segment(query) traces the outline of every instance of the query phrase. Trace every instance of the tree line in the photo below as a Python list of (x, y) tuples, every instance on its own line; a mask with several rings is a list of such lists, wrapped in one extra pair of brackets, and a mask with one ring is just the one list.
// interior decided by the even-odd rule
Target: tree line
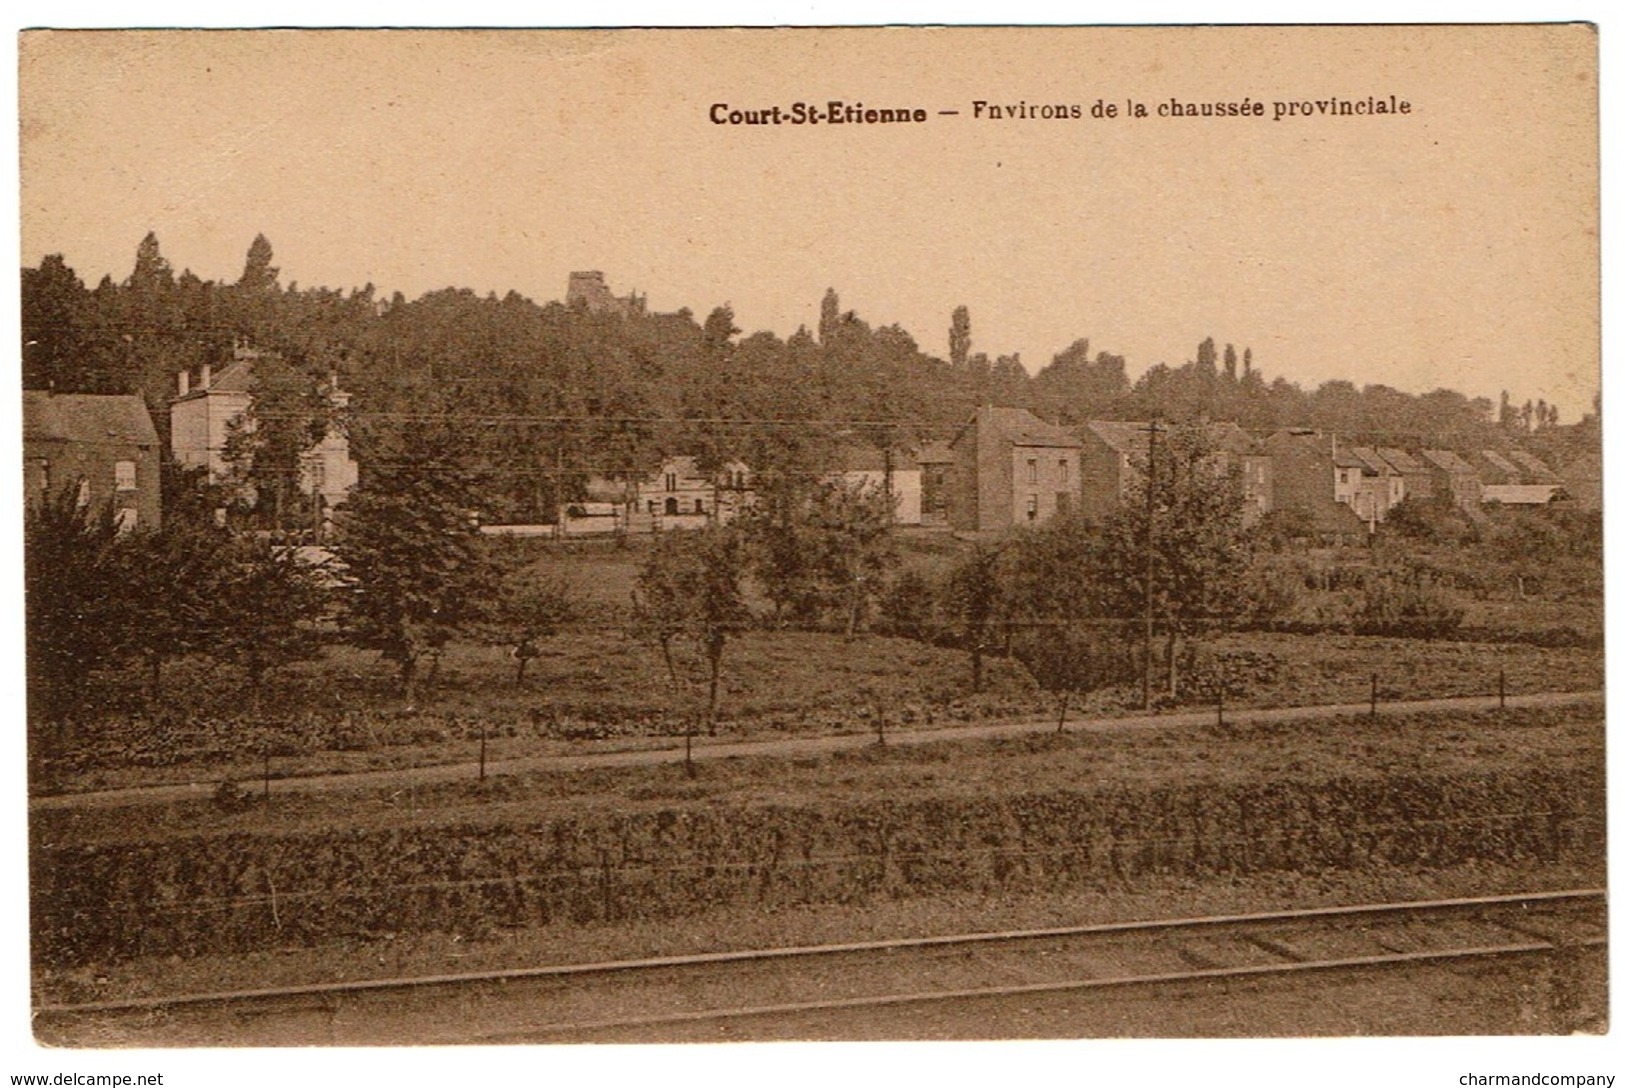
[[(22, 271), (22, 351), (24, 386), (70, 392), (141, 394), (165, 437), (176, 371), (229, 362), (233, 347), (245, 342), (314, 382), (335, 374), (354, 395), (352, 416), (377, 420), (432, 415), (460, 420), (490, 519), (551, 520), (561, 504), (580, 499), (588, 479), (640, 479), (669, 454), (698, 454), (705, 469), (739, 458), (754, 468), (817, 472), (827, 468), (843, 440), (880, 445), (950, 436), (979, 404), (1022, 406), (1065, 424), (1085, 419), (1229, 419), (1251, 429), (1312, 425), (1349, 434), (1451, 436), (1464, 444), (1557, 427), (1557, 406), (1499, 404), (1442, 388), (1422, 395), (1337, 379), (1307, 390), (1283, 377), (1266, 378), (1251, 349), (1203, 338), (1188, 361), (1155, 363), (1131, 381), (1126, 358), (1080, 338), (1032, 374), (1018, 353), (991, 357), (976, 348), (971, 313), (961, 305), (948, 314), (948, 359), (932, 357), (900, 325), (873, 326), (826, 290), (816, 329), (800, 328), (788, 337), (739, 329), (727, 305), (708, 312), (610, 314), (522, 297), (445, 287), (412, 300), (367, 285), (349, 290), (282, 284), (269, 240), (256, 236), (235, 282), (206, 281), (173, 268), (150, 232), (138, 245), (130, 275), (87, 287), (58, 254)], [(364, 468), (393, 440), (363, 431), (353, 444)], [(273, 486), (265, 503), (289, 501)]]

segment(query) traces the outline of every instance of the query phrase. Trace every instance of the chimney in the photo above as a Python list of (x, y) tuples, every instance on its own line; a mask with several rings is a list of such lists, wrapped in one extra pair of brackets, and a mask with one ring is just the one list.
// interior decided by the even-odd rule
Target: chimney
[(205, 390), (209, 389), (211, 382), (211, 365), (207, 363), (202, 364), (199, 383), (199, 388)]
[(178, 372), (177, 379), (178, 397), (184, 397), (188, 395), (190, 388), (190, 371), (184, 369)]

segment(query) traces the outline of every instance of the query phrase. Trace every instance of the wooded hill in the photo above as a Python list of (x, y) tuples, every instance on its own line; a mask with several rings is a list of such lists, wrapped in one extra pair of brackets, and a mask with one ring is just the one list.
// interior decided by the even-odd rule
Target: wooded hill
[[(971, 317), (964, 306), (949, 311), (950, 358), (931, 357), (897, 324), (874, 328), (826, 291), (817, 330), (799, 329), (786, 339), (769, 332), (743, 333), (725, 305), (699, 320), (693, 312), (620, 314), (455, 288), (384, 299), (372, 285), (349, 290), (281, 284), (269, 241), (257, 235), (236, 283), (221, 283), (174, 271), (151, 232), (139, 244), (130, 276), (88, 288), (58, 254), (22, 271), (23, 385), (65, 392), (140, 393), (164, 432), (177, 371), (222, 363), (244, 342), (319, 377), (334, 372), (354, 394), (353, 414), (374, 423), (430, 416), (447, 418), (464, 438), (462, 458), (494, 484), (496, 512), (523, 517), (573, 497), (587, 477), (642, 475), (668, 453), (696, 453), (715, 464), (736, 456), (762, 470), (811, 471), (838, 443), (856, 438), (878, 444), (948, 438), (979, 404), (1021, 405), (1062, 424), (1094, 419), (1229, 419), (1253, 431), (1305, 425), (1394, 444), (1497, 447), (1510, 441), (1567, 460), (1551, 447), (1595, 444), (1595, 414), (1576, 427), (1560, 426), (1556, 405), (1475, 398), (1444, 388), (1420, 395), (1338, 379), (1308, 391), (1281, 375), (1268, 380), (1250, 349), (1203, 340), (1183, 364), (1157, 363), (1130, 381), (1126, 359), (1080, 338), (1032, 375), (1017, 354), (992, 358), (975, 350)], [(364, 426), (354, 433), (364, 471), (371, 446)]]

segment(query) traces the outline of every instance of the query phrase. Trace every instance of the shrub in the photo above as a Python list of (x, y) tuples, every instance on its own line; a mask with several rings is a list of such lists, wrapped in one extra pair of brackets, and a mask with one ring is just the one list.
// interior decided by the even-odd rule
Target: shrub
[(1460, 625), (1465, 611), (1451, 593), (1425, 571), (1389, 569), (1371, 572), (1361, 593), (1355, 623), (1356, 633), (1428, 638), (1438, 638), (1454, 632)]
[(877, 626), (880, 633), (924, 641), (934, 636), (936, 625), (936, 589), (928, 578), (918, 571), (905, 570), (892, 580), (881, 597), (879, 620)]
[(1134, 681), (1141, 675), (1140, 650), (1136, 642), (1106, 628), (1042, 627), (1022, 632), (1013, 642), (1012, 653), (1027, 669), (1041, 687), (1050, 691), (1090, 692), (1116, 684)]

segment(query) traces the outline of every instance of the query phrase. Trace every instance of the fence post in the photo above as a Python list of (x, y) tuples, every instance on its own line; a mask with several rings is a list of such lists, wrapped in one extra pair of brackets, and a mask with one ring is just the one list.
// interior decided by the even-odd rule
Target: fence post
[(1218, 692), (1217, 723), (1221, 729), (1224, 725), (1224, 685), (1222, 675), (1221, 676)]
[(1058, 733), (1064, 733), (1065, 729), (1066, 717), (1071, 691), (1068, 689), (1063, 691), (1058, 721), (1057, 730)]
[(486, 779), (487, 733), (487, 726), (483, 715), (480, 720), (479, 776), (479, 781), (483, 783)]
[(1499, 669), (1498, 680), (1498, 687), (1499, 705), (1500, 709), (1504, 710), (1506, 706), (1506, 675), (1504, 665)]
[(262, 767), (263, 785), (263, 795), (266, 801), (269, 802), (270, 788), (270, 749), (266, 748), (263, 753), (263, 763)]
[(1378, 678), (1377, 673), (1374, 672), (1371, 677), (1370, 696), (1370, 716), (1374, 718), (1376, 714), (1377, 702), (1377, 684)]
[(884, 708), (877, 705), (876, 710), (877, 736), (879, 746), (886, 746), (885, 725), (886, 725)]

